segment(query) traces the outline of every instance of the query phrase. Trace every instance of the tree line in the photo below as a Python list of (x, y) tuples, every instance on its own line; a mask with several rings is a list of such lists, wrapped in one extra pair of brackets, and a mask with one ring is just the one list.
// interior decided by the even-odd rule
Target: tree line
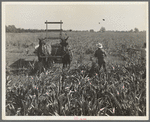
[[(134, 30), (132, 29), (128, 31), (115, 31), (118, 32), (136, 32), (134, 33), (140, 32), (138, 28), (134, 28)], [(106, 28), (105, 27), (101, 27), (99, 31), (100, 32), (106, 32)], [(94, 30), (92, 29), (90, 29), (90, 32), (94, 32)], [(113, 30), (110, 32), (114, 32), (114, 30)]]
[(6, 32), (11, 33), (17, 33), (30, 32), (34, 32), (32, 33), (37, 32), (44, 32), (46, 30), (40, 29), (42, 30), (36, 29), (28, 29), (20, 28), (16, 28), (15, 25), (7, 25), (9, 26), (5, 26)]
[[(34, 33), (39, 32), (45, 32), (45, 30), (43, 29), (38, 30), (40, 29), (28, 29), (20, 28), (16, 28), (15, 25), (7, 25), (9, 26), (5, 26), (6, 32), (11, 33), (17, 33), (30, 32)], [(139, 29), (138, 28), (134, 28), (134, 30), (132, 29), (129, 31), (127, 32), (135, 32), (135, 33), (139, 32)], [(106, 28), (105, 27), (101, 27), (99, 31), (100, 32), (106, 32)], [(94, 29), (90, 29), (89, 32), (95, 32)], [(74, 30), (71, 29), (69, 30), (64, 30), (66, 31), (70, 31), (70, 32)], [(119, 32), (121, 31), (116, 31)], [(114, 32), (113, 30), (112, 32)]]

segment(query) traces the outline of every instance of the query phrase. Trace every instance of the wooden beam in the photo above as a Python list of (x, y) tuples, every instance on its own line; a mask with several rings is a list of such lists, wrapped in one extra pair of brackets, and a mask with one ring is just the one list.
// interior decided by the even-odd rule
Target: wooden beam
[(50, 30), (46, 30), (44, 31), (51, 32), (55, 32), (59, 31), (59, 32), (64, 30), (62, 29), (48, 29)]
[(40, 56), (40, 58), (49, 58), (47, 57), (54, 58), (62, 58), (62, 56)]
[[(47, 38), (47, 33), (48, 25), (46, 23), (46, 36)], [(46, 21), (47, 23), (47, 20)]]
[[(60, 39), (62, 36), (62, 31), (60, 31)], [(60, 29), (62, 29), (62, 24), (60, 24)], [(59, 21), (62, 22), (62, 20)]]
[(47, 22), (46, 20), (45, 24), (63, 24), (63, 22)]
[(48, 37), (45, 39), (62, 39), (59, 37)]

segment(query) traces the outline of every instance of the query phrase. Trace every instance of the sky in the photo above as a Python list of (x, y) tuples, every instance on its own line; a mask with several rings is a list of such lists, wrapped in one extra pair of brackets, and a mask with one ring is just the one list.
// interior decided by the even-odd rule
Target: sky
[[(88, 30), (92, 29), (95, 31), (99, 31), (101, 27), (105, 27), (107, 29), (105, 30), (110, 30), (127, 31), (132, 29), (137, 28), (141, 31), (146, 30), (148, 25), (148, 2), (33, 2), (4, 2), (2, 3), (3, 7), (2, 11), (4, 15), (4, 16), (5, 25), (15, 25), (17, 29), (18, 28), (33, 29), (46, 29), (45, 21), (54, 22), (59, 22), (61, 19), (63, 22), (62, 28), (65, 30), (70, 30), (68, 29), (77, 30)], [(58, 29), (61, 27), (58, 25), (48, 25), (49, 30), (50, 29)], [(105, 21), (102, 20), (105, 19)]]

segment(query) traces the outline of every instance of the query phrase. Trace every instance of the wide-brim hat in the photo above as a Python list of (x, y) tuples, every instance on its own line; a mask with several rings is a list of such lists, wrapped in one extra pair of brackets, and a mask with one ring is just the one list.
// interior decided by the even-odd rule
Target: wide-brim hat
[(103, 45), (100, 43), (99, 43), (95, 45), (99, 48), (103, 48)]
[(39, 44), (35, 46), (35, 48), (36, 50), (39, 46)]

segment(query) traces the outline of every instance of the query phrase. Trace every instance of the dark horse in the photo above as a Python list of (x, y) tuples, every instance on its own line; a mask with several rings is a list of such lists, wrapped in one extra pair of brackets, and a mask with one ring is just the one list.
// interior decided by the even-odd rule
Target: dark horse
[(71, 50), (67, 49), (68, 50), (63, 51), (62, 61), (63, 65), (63, 68), (66, 68), (69, 64), (69, 68), (70, 68), (70, 64), (72, 60), (72, 54)]

